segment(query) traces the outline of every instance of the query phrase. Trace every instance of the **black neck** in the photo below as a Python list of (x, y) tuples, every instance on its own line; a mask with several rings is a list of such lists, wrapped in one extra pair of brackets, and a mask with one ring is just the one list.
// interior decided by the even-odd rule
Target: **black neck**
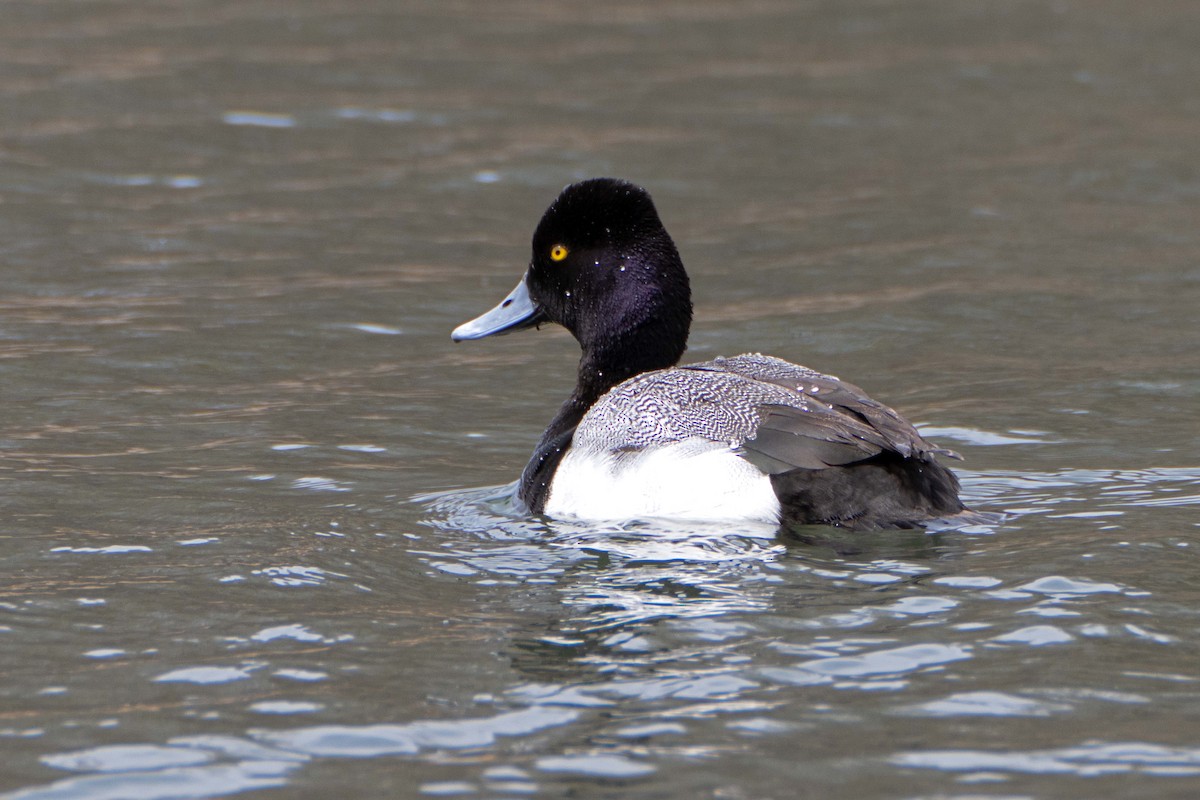
[(661, 317), (650, 324), (638, 326), (614, 340), (585, 349), (580, 361), (576, 386), (547, 428), (522, 476), (518, 493), (521, 499), (532, 511), (540, 513), (543, 509), (554, 471), (570, 446), (574, 430), (588, 410), (611, 388), (641, 373), (671, 367), (677, 363), (685, 348), (690, 312), (685, 320), (680, 320), (683, 326), (682, 335), (668, 324), (663, 331), (664, 321)]
[[(574, 429), (588, 410), (606, 393), (615, 386), (643, 372), (667, 368), (677, 363), (682, 353), (682, 347), (676, 352), (665, 352), (634, 348), (625, 345), (618, 348), (608, 348), (602, 351), (590, 350), (584, 353), (580, 361), (576, 385), (571, 395), (563, 404), (543, 435), (537, 451)], [(619, 357), (612, 355), (614, 349), (622, 353)]]

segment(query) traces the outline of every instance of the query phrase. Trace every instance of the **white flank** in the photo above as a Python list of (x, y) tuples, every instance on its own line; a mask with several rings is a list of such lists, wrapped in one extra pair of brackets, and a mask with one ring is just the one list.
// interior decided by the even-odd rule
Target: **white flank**
[(545, 509), (546, 515), (593, 520), (618, 520), (657, 518), (716, 521), (755, 521), (777, 524), (781, 508), (768, 477), (725, 445), (697, 438), (657, 446), (622, 455), (571, 448), (556, 470)]

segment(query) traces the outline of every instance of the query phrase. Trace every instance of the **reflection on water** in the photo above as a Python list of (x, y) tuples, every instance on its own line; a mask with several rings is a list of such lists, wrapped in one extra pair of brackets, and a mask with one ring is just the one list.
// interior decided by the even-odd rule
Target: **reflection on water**
[[(295, 724), (328, 708), (329, 692), (306, 690), (341, 680), (302, 655), (355, 646), (355, 635), (300, 622), (262, 627), (238, 640), (259, 649), (233, 664), (193, 665), (157, 672), (153, 682), (216, 693), (268, 673), (291, 686), (286, 694), (250, 704), (250, 713), (291, 721), (282, 728), (248, 724), (240, 734), (171, 736), (160, 743), (129, 743), (47, 753), (40, 761), (72, 776), (14, 793), (13, 798), (213, 796), (286, 785), (316, 759), (432, 759), (434, 764), (462, 752), (452, 780), (427, 780), (423, 793), (534, 792), (557, 778), (647, 779), (665, 764), (715, 758), (733, 741), (786, 741), (840, 719), (845, 724), (881, 703), (887, 715), (937, 721), (1091, 718), (1113, 708), (1153, 705), (1156, 687), (1197, 678), (1162, 671), (1153, 657), (1120, 685), (1101, 673), (1092, 681), (1033, 687), (1004, 678), (1014, 669), (1053, 670), (1102, 646), (1106, 649), (1179, 648), (1190, 638), (1192, 615), (1174, 613), (1149, 590), (1113, 575), (1109, 557), (1093, 551), (1061, 573), (1062, 548), (1037, 577), (998, 558), (1030, 517), (1045, 516), (1103, 529), (1121, 515), (1196, 504), (1197, 470), (1068, 470), (1056, 473), (967, 473), (970, 502), (1008, 510), (1014, 530), (880, 533), (859, 536), (851, 554), (836, 546), (799, 544), (770, 530), (644, 523), (599, 527), (522, 518), (511, 504), (511, 486), (441, 493), (420, 498), (424, 532), (407, 538), (403, 549), (437, 581), (468, 581), (484, 593), (526, 594), (502, 639), (514, 679), (447, 718)], [(862, 752), (866, 763), (968, 775), (1016, 774), (1093, 776), (1127, 773), (1175, 777), (1200, 774), (1195, 751), (1146, 741), (1083, 741), (1059, 749), (906, 749), (868, 736)], [(324, 569), (269, 566), (256, 572), (283, 591), (324, 591)], [(548, 741), (559, 742), (558, 755), (523, 756), (521, 741)], [(829, 781), (841, 768), (822, 762), (819, 748), (803, 758)], [(117, 649), (91, 651), (89, 658), (121, 661), (131, 654)], [(76, 548), (77, 557), (112, 558), (104, 550)], [(351, 566), (343, 579), (368, 578)], [(491, 753), (481, 764), (467, 754)]]
[(957, 772), (976, 773), (982, 776), (995, 773), (1064, 774), (1086, 777), (1139, 774), (1178, 778), (1200, 775), (1200, 748), (1174, 748), (1142, 743), (1117, 743), (1097, 742), (1082, 746), (1053, 750), (997, 753), (972, 751), (941, 751), (901, 754), (894, 759), (895, 764)]

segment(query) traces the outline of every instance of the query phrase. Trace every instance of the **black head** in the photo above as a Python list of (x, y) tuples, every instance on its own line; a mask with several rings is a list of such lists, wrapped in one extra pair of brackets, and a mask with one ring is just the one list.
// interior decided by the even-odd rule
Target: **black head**
[(531, 261), (522, 283), (495, 310), (457, 328), (453, 337), (458, 340), (504, 333), (544, 321), (557, 322), (570, 330), (585, 350), (585, 361), (598, 361), (615, 373), (631, 374), (675, 364), (685, 349), (691, 318), (690, 286), (677, 250), (662, 224), (650, 196), (638, 186), (618, 179), (596, 178), (567, 186), (544, 214), (533, 235)]
[(663, 335), (677, 337), (681, 355), (691, 318), (690, 287), (677, 250), (662, 224), (650, 196), (638, 186), (617, 179), (596, 178), (568, 186), (545, 212), (532, 238), (532, 256), (526, 282), (531, 298), (548, 319), (566, 326), (585, 347), (602, 345), (606, 339), (618, 337), (652, 321), (673, 323)]

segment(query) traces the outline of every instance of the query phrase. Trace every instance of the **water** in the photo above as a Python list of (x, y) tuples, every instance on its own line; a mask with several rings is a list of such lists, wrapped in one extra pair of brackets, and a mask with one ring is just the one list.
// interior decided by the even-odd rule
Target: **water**
[[(134, 3), (7, 3), (0, 32), (0, 393), (0, 559), (0, 793), (9, 798), (384, 797), (1193, 797), (1200, 789), (1198, 394), (1200, 14), (1191, 4), (953, 3), (734, 4)], [(960, 471), (969, 503), (1009, 518), (977, 529), (859, 534), (643, 524), (600, 526), (529, 520), (512, 510), (505, 491), (570, 385), (577, 349), (560, 330), (452, 346), (448, 331), (498, 301), (522, 272), (533, 223), (565, 182), (598, 173), (627, 177), (650, 188), (692, 274), (698, 310), (690, 360), (759, 349), (846, 377), (966, 456)]]

